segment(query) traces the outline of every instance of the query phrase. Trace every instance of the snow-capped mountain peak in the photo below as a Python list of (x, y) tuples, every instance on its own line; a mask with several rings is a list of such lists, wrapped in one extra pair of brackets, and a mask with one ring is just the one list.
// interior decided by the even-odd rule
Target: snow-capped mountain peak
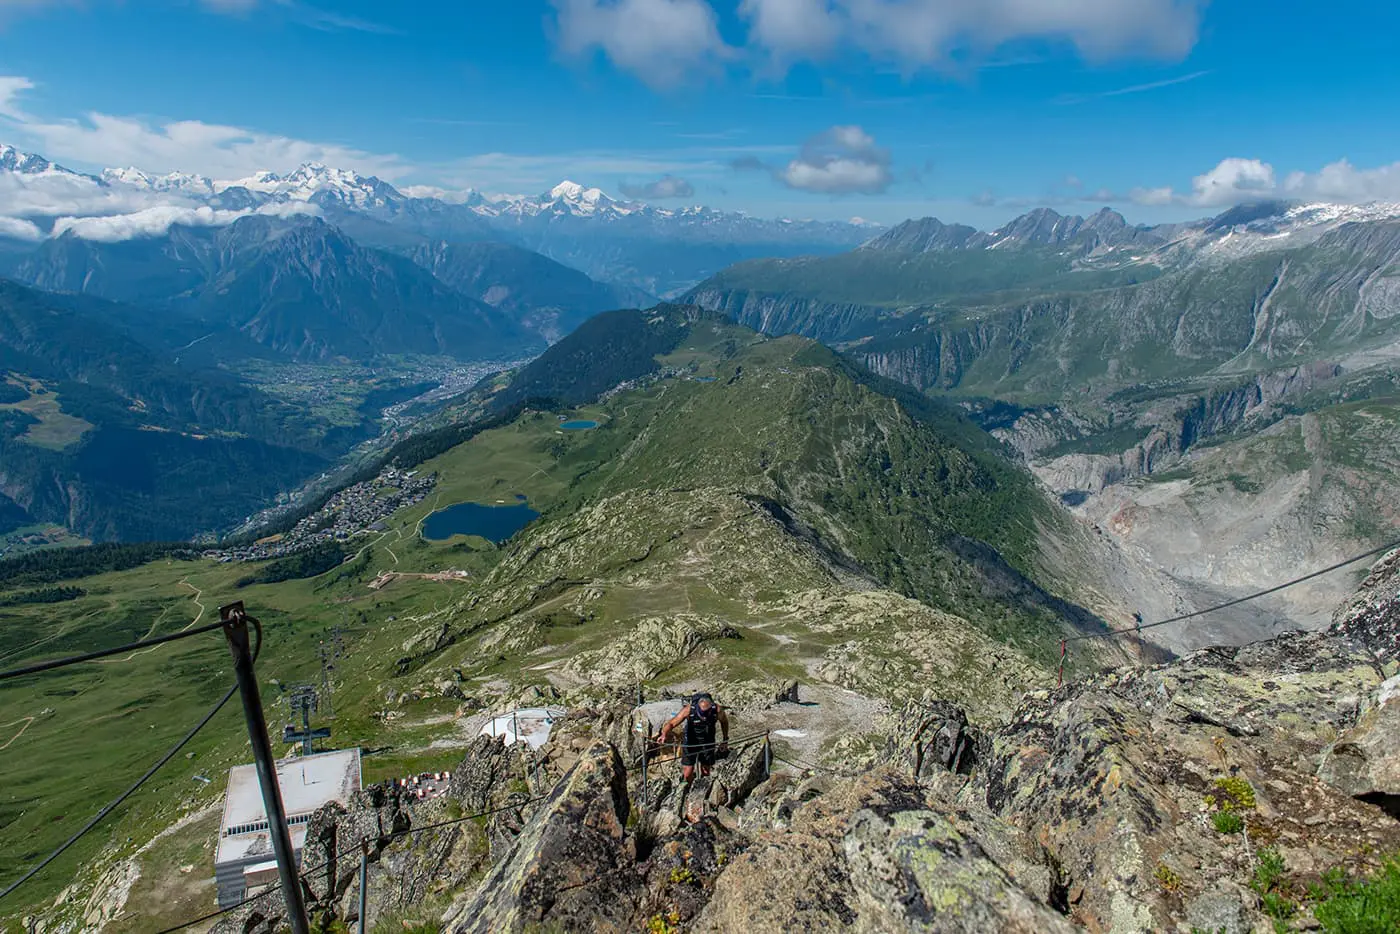
[(109, 184), (124, 185), (148, 191), (181, 193), (198, 196), (212, 196), (215, 192), (215, 185), (208, 177), (182, 172), (172, 172), (164, 175), (152, 176), (134, 167), (104, 169), (101, 174), (101, 179)]
[(283, 177), (269, 171), (260, 171), (246, 178), (219, 184), (219, 190), (238, 187), (292, 201), (329, 200), (356, 207), (382, 207), (391, 201), (401, 200), (403, 196), (392, 186), (375, 177), (364, 177), (352, 170), (331, 168), (319, 162), (307, 162)]
[(566, 179), (552, 188), (546, 196), (546, 200), (583, 200), (586, 193), (595, 193), (595, 199), (603, 194), (598, 188), (586, 189), (583, 185)]
[(55, 164), (36, 154), (24, 152), (8, 144), (0, 144), (0, 169), (25, 175), (56, 174), (75, 176), (80, 174)]

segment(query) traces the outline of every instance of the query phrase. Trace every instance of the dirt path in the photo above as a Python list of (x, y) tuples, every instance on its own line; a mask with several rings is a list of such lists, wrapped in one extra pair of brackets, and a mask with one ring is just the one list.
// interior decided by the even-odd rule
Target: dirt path
[[(206, 611), (206, 605), (201, 601), (202, 591), (182, 578), (179, 584), (189, 588), (193, 593), (191, 599), (198, 608), (198, 612), (192, 620), (178, 631), (183, 632), (198, 625)], [(100, 664), (111, 664), (129, 661), (138, 656), (152, 653), (163, 646), (153, 646), (147, 649), (134, 651), (126, 656), (119, 658), (98, 660)], [(147, 633), (147, 638), (153, 633), (164, 613), (152, 626), (151, 630)]]
[(13, 742), (20, 738), (23, 734), (36, 719), (34, 716), (27, 716), (3, 725), (0, 725), (0, 729), (6, 729), (20, 723), (24, 724), (16, 734), (8, 741), (4, 745), (0, 745), (0, 751), (7, 749)]

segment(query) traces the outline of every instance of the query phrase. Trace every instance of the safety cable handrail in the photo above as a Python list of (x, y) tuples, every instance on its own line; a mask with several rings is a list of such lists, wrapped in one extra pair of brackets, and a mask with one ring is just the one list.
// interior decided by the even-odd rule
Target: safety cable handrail
[[(1, 901), (38, 873), (69, 849), (149, 780), (200, 732), (239, 690), (236, 683), (224, 695), (205, 715), (201, 720), (143, 774), (138, 780), (100, 810), (81, 828), (66, 841), (23, 875), (0, 892)], [(256, 642), (252, 655), (254, 662), (260, 654), (262, 646), (262, 626), (253, 620)], [(224, 625), (221, 623), (203, 627), (199, 631), (209, 631)], [(188, 630), (184, 634), (193, 635), (197, 630)], [(116, 654), (109, 651), (101, 654)], [(171, 641), (167, 637), (161, 641)]]
[(1200, 610), (1167, 619), (1099, 633), (1084, 634), (1068, 637), (1061, 641), (1072, 642), (1100, 638), (1110, 638), (1187, 620), (1241, 604), (1273, 594), (1356, 563), (1374, 555), (1400, 547), (1400, 541), (1395, 541), (1329, 566), (1267, 589)]
[(49, 671), (139, 649), (156, 646), (223, 628), (224, 622), (215, 622), (191, 629), (139, 641), (108, 649), (100, 650), (0, 672), (0, 681)]
[[(348, 847), (351, 852), (372, 841), (392, 840), (400, 837), (462, 823), (503, 812), (518, 809), (547, 798), (550, 794), (542, 794), (522, 801), (453, 819), (412, 827), (364, 838)], [(234, 904), (177, 925), (160, 930), (157, 934), (172, 934), (192, 926), (232, 912), (275, 893), (282, 888), (279, 882)], [(298, 870), (298, 877), (305, 883), (309, 874), (323, 868), (327, 864), (321, 864)]]

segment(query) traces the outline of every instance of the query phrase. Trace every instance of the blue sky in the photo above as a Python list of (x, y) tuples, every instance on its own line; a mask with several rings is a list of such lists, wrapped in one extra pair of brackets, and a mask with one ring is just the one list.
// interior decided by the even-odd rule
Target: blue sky
[(0, 138), (80, 169), (131, 164), (158, 173), (179, 169), (230, 179), (263, 167), (284, 172), (308, 158), (380, 175), (398, 184), (534, 194), (565, 177), (606, 189), (684, 194), (682, 200), (765, 215), (894, 220), (929, 214), (988, 227), (1039, 203), (1083, 213), (1108, 202), (1137, 222), (1196, 217), (1263, 195), (1350, 200), (1400, 200), (1400, 72), (1392, 58), (1400, 5), (1341, 0), (1322, 7), (1290, 0), (835, 0), (420, 0), (413, 3), (304, 3), (298, 0), (0, 0), (0, 112)]

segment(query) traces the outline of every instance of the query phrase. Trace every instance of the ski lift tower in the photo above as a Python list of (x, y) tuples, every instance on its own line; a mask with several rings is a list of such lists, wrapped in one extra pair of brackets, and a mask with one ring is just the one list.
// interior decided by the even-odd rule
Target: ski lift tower
[[(288, 694), (288, 703), (293, 723), (286, 724), (283, 734), (284, 742), (302, 742), (302, 755), (309, 756), (314, 753), (313, 740), (318, 739), (329, 738), (332, 731), (328, 728), (311, 729), (310, 716), (318, 710), (318, 694), (316, 688), (309, 684), (300, 684), (292, 687)], [(299, 732), (294, 725), (299, 713), (303, 728)]]

